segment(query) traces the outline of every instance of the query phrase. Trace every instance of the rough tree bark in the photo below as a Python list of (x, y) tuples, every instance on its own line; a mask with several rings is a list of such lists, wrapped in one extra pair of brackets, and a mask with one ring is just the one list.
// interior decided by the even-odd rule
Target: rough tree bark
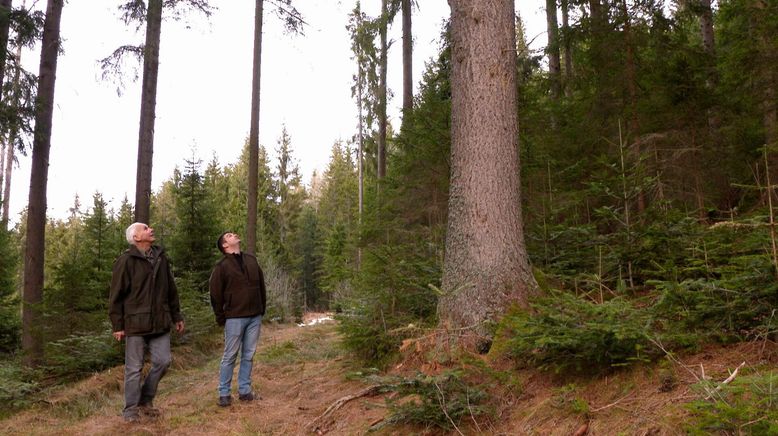
[(573, 66), (571, 46), (569, 20), (569, 7), (568, 0), (561, 0), (562, 20), (562, 37), (564, 48), (564, 60), (565, 82), (564, 88), (566, 97), (572, 96), (572, 88)]
[(451, 178), (443, 280), (444, 293), (438, 307), (441, 323), (451, 328), (474, 327), (479, 334), (485, 334), (484, 322), (498, 318), (508, 306), (514, 303), (524, 304), (536, 286), (525, 250), (521, 214), (519, 171), (514, 0), (450, 0), (452, 43), (452, 111)]
[(51, 139), (54, 95), (59, 47), (60, 25), (64, 0), (48, 0), (41, 47), (32, 158), (28, 206), (22, 306), (22, 346), (24, 354), (24, 363), (30, 367), (36, 367), (43, 361), (43, 340), (40, 328), (43, 322), (41, 310), (44, 276), (44, 249), (47, 200), (46, 195)]
[(3, 84), (5, 76), (5, 67), (7, 59), (6, 58), (9, 39), (10, 19), (10, 15), (12, 8), (12, 4), (11, 0), (0, 0), (0, 103), (3, 99)]
[[(7, 146), (4, 164), (4, 170), (3, 185), (3, 199), (2, 222), (7, 226), (9, 218), (10, 200), (11, 184), (15, 151), (15, 143), (18, 132), (16, 126), (13, 126), (8, 133), (7, 142)], [(13, 96), (12, 105), (18, 105), (19, 83), (21, 71), (19, 64), (21, 62), (22, 46), (18, 45), (16, 51), (16, 59), (17, 63), (12, 84), (13, 88)], [(24, 6), (24, 2), (21, 4)]]
[(554, 101), (558, 100), (561, 94), (561, 71), (559, 37), (556, 0), (546, 0), (547, 35), (548, 41), (546, 50), (549, 64), (549, 72), (551, 95)]
[(412, 4), (411, 0), (402, 0), (402, 16), (403, 60), (403, 122), (408, 113), (412, 110), (413, 102), (413, 88), (412, 65)]
[(245, 248), (248, 253), (255, 254), (257, 238), (257, 229), (258, 175), (259, 143), (259, 125), (261, 70), (263, 9), (263, 0), (255, 0), (254, 32), (252, 90), (249, 144), (248, 190), (247, 213), (247, 226), (246, 233), (247, 243)]
[(158, 72), (163, 0), (149, 0), (147, 8), (146, 31), (146, 38), (145, 43), (139, 133), (136, 186), (135, 215), (135, 222), (150, 223), (150, 207), (152, 175), (155, 117)]
[(387, 73), (388, 43), (387, 39), (388, 17), (388, 5), (387, 0), (382, 0), (380, 30), (380, 54), (379, 67), (378, 118), (378, 132), (377, 169), (377, 176), (379, 180), (383, 179), (386, 173), (386, 146), (387, 124)]

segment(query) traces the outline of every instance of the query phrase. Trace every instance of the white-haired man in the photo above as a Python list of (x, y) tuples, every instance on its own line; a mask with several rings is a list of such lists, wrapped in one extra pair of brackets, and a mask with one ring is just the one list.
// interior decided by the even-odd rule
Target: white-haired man
[[(173, 324), (177, 332), (181, 333), (185, 330), (177, 290), (168, 260), (162, 248), (154, 245), (154, 229), (143, 223), (133, 223), (126, 230), (126, 239), (131, 246), (114, 261), (109, 300), (109, 317), (112, 324), (113, 336), (119, 341), (125, 338), (125, 407), (122, 414), (126, 422), (139, 422), (141, 414), (151, 417), (159, 416), (159, 411), (152, 406), (159, 382), (166, 372), (171, 362), (170, 341), (170, 329)], [(144, 381), (142, 375), (146, 346), (150, 353), (151, 367)]]

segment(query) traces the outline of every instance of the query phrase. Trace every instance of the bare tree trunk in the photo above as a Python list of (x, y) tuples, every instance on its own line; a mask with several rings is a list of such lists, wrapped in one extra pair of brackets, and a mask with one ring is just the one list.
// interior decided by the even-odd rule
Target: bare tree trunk
[(452, 110), (451, 179), (443, 281), (443, 288), (446, 292), (440, 300), (438, 308), (442, 325), (453, 327), (474, 327), (478, 333), (485, 334), (484, 323), (500, 316), (509, 304), (524, 304), (536, 285), (530, 267), (524, 244), (520, 199), (517, 106), (514, 4), (512, 0), (450, 0), (452, 41)]
[(162, 14), (163, 0), (149, 0), (147, 9), (146, 30), (146, 37), (144, 51), (144, 59), (139, 134), (136, 185), (135, 216), (135, 222), (150, 223), (150, 208), (154, 139), (156, 101)]
[(257, 228), (258, 178), (259, 143), (260, 92), (261, 78), (262, 27), (263, 21), (263, 0), (255, 0), (254, 34), (251, 115), (250, 121), (249, 148), (248, 187), (247, 216), (247, 227), (246, 234), (247, 240), (246, 251), (252, 254), (256, 252), (257, 236)]
[(413, 105), (413, 89), (412, 66), (412, 4), (411, 0), (402, 0), (402, 23), (403, 45), (403, 122), (412, 109)]
[(9, 39), (10, 21), (10, 13), (12, 9), (12, 4), (11, 0), (0, 0), (0, 102), (2, 102), (4, 93), (3, 92), (3, 84), (5, 77), (5, 73), (6, 57)]
[(41, 49), (32, 158), (29, 195), (24, 266), (22, 313), (22, 344), (25, 365), (36, 368), (43, 360), (42, 316), (41, 305), (43, 299), (45, 226), (47, 202), (46, 195), (53, 112), (53, 104), (58, 54), (61, 16), (64, 0), (48, 0)]
[(378, 119), (379, 127), (378, 131), (377, 170), (377, 176), (379, 180), (383, 179), (386, 173), (386, 147), (387, 125), (387, 68), (388, 46), (387, 38), (388, 18), (388, 9), (387, 0), (382, 0), (380, 31), (379, 89), (378, 102)]
[[(359, 115), (358, 138), (358, 152), (357, 156), (358, 176), (358, 224), (361, 230), (363, 213), (364, 195), (364, 181), (363, 158), (364, 143), (363, 112), (363, 84), (362, 69), (360, 66), (359, 71), (360, 78), (359, 76), (357, 80), (358, 94), (358, 109)], [(362, 257), (361, 246), (357, 248), (357, 269), (361, 269)]]
[[(15, 152), (15, 145), (17, 133), (17, 127), (14, 125), (8, 133), (7, 142), (7, 147), (5, 159), (3, 186), (3, 202), (2, 221), (6, 227), (9, 219), (10, 198), (12, 174)], [(12, 85), (13, 87), (13, 99), (12, 103), (14, 106), (18, 105), (21, 68), (20, 68), (22, 49), (22, 45), (18, 43), (16, 51), (16, 60), (17, 64)], [(26, 4), (23, 0), (22, 7)]]
[(561, 70), (560, 59), (559, 36), (557, 14), (556, 0), (546, 0), (547, 34), (548, 38), (548, 42), (546, 50), (548, 56), (550, 85), (552, 99), (557, 102), (561, 94)]
[(564, 51), (564, 62), (565, 82), (564, 86), (565, 94), (569, 98), (572, 94), (572, 88), (571, 86), (573, 74), (573, 65), (571, 47), (569, 21), (569, 7), (568, 0), (561, 0), (562, 18), (562, 28)]
[(713, 17), (711, 5), (711, 0), (699, 0), (699, 6), (701, 9), (700, 18), (701, 34), (703, 42), (703, 46), (706, 53), (714, 59), (716, 54), (714, 34)]

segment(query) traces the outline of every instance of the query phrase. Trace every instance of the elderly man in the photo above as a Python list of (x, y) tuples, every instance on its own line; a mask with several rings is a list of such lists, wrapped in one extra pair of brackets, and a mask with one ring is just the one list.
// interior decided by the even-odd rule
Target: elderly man
[(209, 281), (211, 301), (217, 324), (224, 326), (224, 351), (220, 366), (218, 406), (225, 407), (231, 405), (231, 383), (235, 364), (239, 348), (242, 350), (238, 375), (238, 398), (242, 401), (252, 401), (257, 398), (251, 387), (251, 376), (253, 359), (260, 333), (261, 321), (266, 305), (266, 292), (263, 273), (255, 256), (240, 251), (240, 237), (229, 231), (221, 234), (217, 240), (217, 246), (224, 257), (216, 264)]
[[(171, 362), (170, 341), (170, 329), (173, 324), (178, 333), (184, 332), (184, 321), (180, 311), (178, 294), (168, 259), (162, 248), (151, 244), (155, 241), (154, 230), (144, 223), (133, 223), (126, 230), (126, 239), (131, 246), (114, 261), (109, 301), (109, 317), (112, 324), (113, 336), (119, 341), (125, 338), (125, 407), (122, 414), (126, 422), (139, 422), (141, 414), (150, 417), (158, 417), (159, 411), (152, 406), (159, 382), (166, 372)], [(144, 381), (141, 380), (146, 346), (150, 352), (151, 367)]]

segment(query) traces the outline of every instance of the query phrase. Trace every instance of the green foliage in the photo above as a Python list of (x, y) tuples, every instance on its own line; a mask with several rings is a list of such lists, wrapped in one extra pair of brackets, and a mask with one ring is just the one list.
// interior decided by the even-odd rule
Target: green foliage
[(531, 304), (532, 311), (514, 310), (500, 321), (495, 349), (504, 352), (520, 363), (543, 369), (549, 369), (559, 372), (569, 370), (602, 370), (639, 361), (646, 361), (652, 354), (647, 337), (650, 317), (645, 309), (637, 308), (630, 302), (622, 298), (615, 298), (599, 303), (563, 292), (554, 292), (548, 296), (535, 299)]
[(105, 320), (103, 330), (90, 334), (83, 334), (73, 335), (47, 343), (45, 353), (48, 357), (46, 367), (42, 370), (49, 375), (55, 377), (58, 383), (62, 383), (68, 380), (73, 380), (119, 364), (123, 361), (124, 355), (121, 345), (117, 343), (111, 334), (110, 324)]
[(692, 421), (685, 426), (688, 433), (694, 435), (706, 435), (715, 432), (719, 434), (769, 435), (778, 434), (778, 375), (772, 372), (760, 374), (755, 374), (737, 377), (730, 383), (725, 385), (713, 386), (710, 381), (704, 381), (696, 386), (696, 390), (706, 395), (715, 391), (715, 395), (708, 400), (697, 400), (689, 404), (688, 408), (692, 415)]
[(6, 230), (3, 225), (0, 229), (0, 347), (0, 353), (10, 353), (19, 345), (20, 335), (20, 322), (18, 310), (19, 295), (16, 284), (16, 269), (19, 262), (19, 252), (14, 243), (14, 233)]
[(0, 401), (7, 406), (0, 409), (0, 418), (4, 417), (8, 414), (13, 413), (18, 408), (29, 404), (29, 394), (37, 390), (38, 386), (37, 382), (32, 380), (30, 374), (23, 370), (21, 364), (17, 360), (9, 360), (0, 361)]
[(466, 372), (461, 370), (451, 370), (438, 375), (430, 375), (418, 374), (414, 377), (409, 379), (396, 379), (384, 386), (384, 390), (399, 393), (397, 397), (387, 400), (390, 414), (385, 420), (385, 424), (392, 424), (405, 423), (430, 427), (437, 427), (444, 430), (450, 430), (463, 424), (464, 419), (468, 422), (476, 422), (479, 417), (492, 414), (493, 410), (488, 404), (488, 395), (475, 381), (468, 380)]
[(171, 263), (178, 276), (186, 276), (195, 292), (207, 293), (210, 270), (216, 259), (215, 239), (220, 232), (216, 219), (216, 206), (203, 176), (200, 171), (201, 160), (187, 160), (184, 173), (175, 172), (173, 179), (173, 196), (177, 220), (169, 241)]

